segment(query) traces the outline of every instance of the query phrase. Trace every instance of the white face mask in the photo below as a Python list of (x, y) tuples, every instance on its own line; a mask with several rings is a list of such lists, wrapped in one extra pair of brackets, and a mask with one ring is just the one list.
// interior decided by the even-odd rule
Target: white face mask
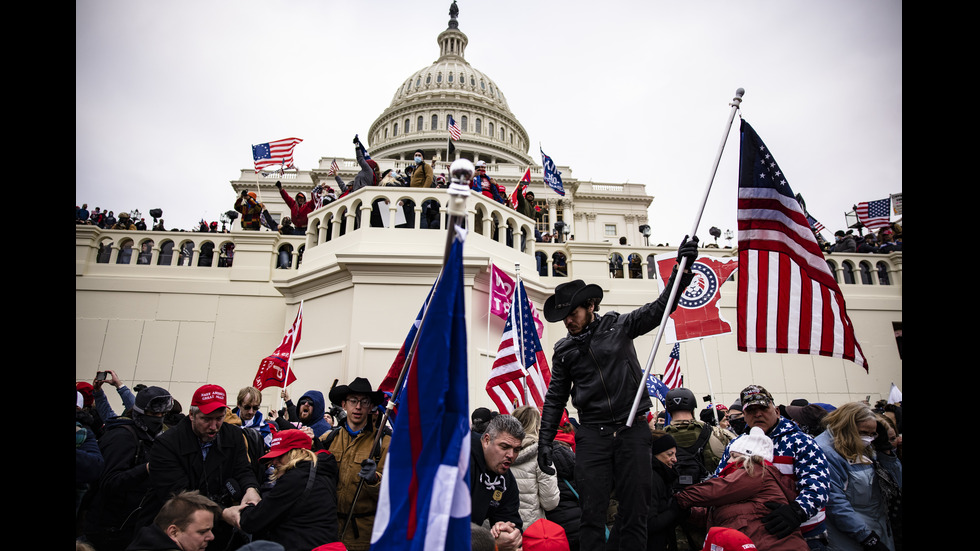
[(416, 156), (415, 155), (414, 160), (416, 164), (420, 164), (422, 161), (422, 157), (418, 156)]
[(862, 436), (860, 437), (862, 441), (866, 446), (870, 446), (873, 442), (873, 438), (869, 436)]

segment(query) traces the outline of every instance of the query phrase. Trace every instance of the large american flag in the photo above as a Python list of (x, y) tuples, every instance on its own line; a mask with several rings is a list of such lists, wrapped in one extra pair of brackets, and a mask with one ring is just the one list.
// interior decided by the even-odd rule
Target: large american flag
[(257, 173), (263, 168), (274, 165), (279, 165), (286, 168), (294, 166), (293, 159), (293, 151), (296, 145), (303, 139), (293, 138), (284, 139), (256, 145), (252, 145), (252, 149), (255, 171)]
[(538, 336), (523, 282), (519, 282), (514, 294), (514, 301), (510, 309), (496, 357), (486, 387), (488, 393), (500, 413), (512, 413), (516, 408), (528, 403), (525, 396), (525, 384), (529, 396), (540, 412), (551, 377), (548, 364)]
[(741, 124), (741, 151), (738, 198), (738, 231), (739, 269), (737, 307), (737, 346), (740, 351), (823, 355), (848, 359), (868, 369), (867, 361), (855, 337), (853, 325), (846, 313), (844, 298), (827, 264), (801, 207), (782, 172), (765, 145), (749, 124), (743, 120)]
[(451, 115), (448, 118), (447, 125), (449, 130), (450, 136), (453, 140), (460, 140), (461, 136), (461, 132), (458, 125)]
[(890, 198), (885, 199), (859, 203), (856, 206), (856, 213), (859, 220), (867, 229), (874, 231), (878, 229), (890, 227)]
[(682, 386), (682, 377), (680, 372), (679, 357), (679, 343), (675, 343), (669, 357), (663, 378), (663, 383), (670, 389), (678, 388)]

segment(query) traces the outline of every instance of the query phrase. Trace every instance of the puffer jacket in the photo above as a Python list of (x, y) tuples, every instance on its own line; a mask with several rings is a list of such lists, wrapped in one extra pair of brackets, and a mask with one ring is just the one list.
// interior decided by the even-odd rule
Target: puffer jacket
[[(569, 395), (578, 413), (579, 422), (586, 425), (595, 424), (622, 425), (627, 421), (639, 385), (643, 384), (643, 370), (637, 357), (632, 340), (651, 331), (659, 325), (668, 301), (670, 288), (676, 278), (676, 266), (665, 289), (656, 301), (646, 304), (627, 314), (610, 312), (596, 319), (579, 335), (569, 335), (557, 342), (554, 349), (550, 383), (543, 408), (539, 440), (549, 443), (553, 441)], [(645, 414), (653, 405), (644, 391), (636, 414)], [(693, 274), (682, 275), (679, 283), (683, 289), (692, 282)], [(678, 293), (671, 311), (675, 310), (681, 293)]]
[(556, 475), (549, 475), (540, 470), (537, 461), (537, 451), (538, 447), (537, 438), (532, 435), (527, 435), (523, 441), (521, 451), (511, 467), (519, 489), (520, 504), (519, 511), (524, 527), (528, 527), (537, 520), (546, 517), (545, 512), (555, 509), (559, 503), (559, 489)]
[(771, 512), (765, 503), (770, 502), (785, 504), (795, 500), (796, 494), (789, 478), (782, 475), (776, 467), (767, 462), (763, 468), (758, 468), (754, 475), (749, 475), (745, 468), (731, 464), (729, 469), (722, 470), (722, 475), (689, 487), (674, 496), (678, 504), (685, 509), (696, 506), (712, 507), (708, 517), (708, 527), (719, 526), (738, 530), (750, 538), (757, 548), (769, 551), (807, 551), (809, 547), (798, 530), (779, 540), (766, 530), (761, 518)]

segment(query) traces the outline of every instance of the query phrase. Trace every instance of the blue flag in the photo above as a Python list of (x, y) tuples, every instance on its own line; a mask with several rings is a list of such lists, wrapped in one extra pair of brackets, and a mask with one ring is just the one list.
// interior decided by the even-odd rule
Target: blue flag
[[(666, 410), (665, 398), (667, 393), (670, 389), (655, 374), (651, 372), (648, 376), (646, 381), (648, 392), (651, 397), (659, 400)], [(669, 414), (665, 417), (667, 425), (670, 421)]]
[(430, 298), (423, 325), (419, 328), (418, 344), (399, 399), (399, 409), (406, 414), (397, 416), (385, 466), (371, 541), (372, 550), (438, 550), (471, 548), (469, 469), (470, 450), (465, 305), (462, 262), (465, 231), (458, 228), (441, 277)]
[(551, 158), (547, 155), (539, 148), (542, 158), (542, 163), (544, 170), (543, 181), (552, 189), (561, 196), (565, 195), (560, 175), (560, 173)]

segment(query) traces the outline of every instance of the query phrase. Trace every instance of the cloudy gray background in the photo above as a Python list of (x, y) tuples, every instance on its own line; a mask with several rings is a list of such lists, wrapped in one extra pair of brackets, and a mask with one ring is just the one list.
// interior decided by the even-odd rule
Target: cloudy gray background
[[(902, 192), (902, 2), (892, 0), (625, 2), (498, 0), (458, 0), (460, 29), (469, 37), (466, 60), (495, 80), (530, 136), (530, 155), (540, 164), (538, 144), (560, 165), (569, 165), (575, 178), (600, 182), (641, 182), (655, 198), (650, 210), (651, 242), (677, 243), (693, 225), (737, 87), (747, 90), (740, 113), (759, 133), (812, 213), (831, 231), (842, 228), (851, 205)], [(76, 203), (116, 211), (163, 209), (168, 228), (192, 229), (200, 219), (215, 220), (235, 201), (229, 182), (252, 165), (250, 145), (293, 136), (304, 139), (295, 151), (299, 169), (316, 168), (321, 157), (351, 156), (353, 134), (365, 134), (407, 76), (438, 58), (436, 35), (447, 27), (449, 0), (343, 2), (302, 0), (263, 2), (249, 0), (175, 1), (89, 0), (76, 2)], [(698, 233), (705, 240), (710, 226), (734, 230), (738, 153), (736, 118)]]

